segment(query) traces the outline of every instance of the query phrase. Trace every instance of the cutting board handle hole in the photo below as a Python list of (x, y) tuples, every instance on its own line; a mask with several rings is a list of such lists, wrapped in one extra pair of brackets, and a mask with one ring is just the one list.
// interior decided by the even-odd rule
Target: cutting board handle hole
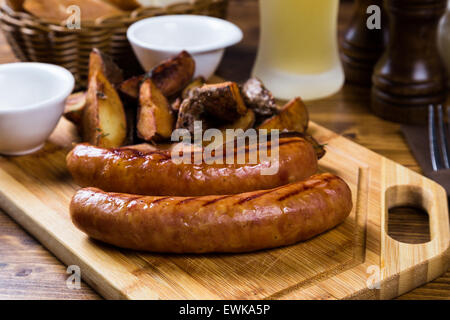
[(412, 244), (417, 244), (426, 243), (431, 240), (429, 218), (428, 212), (432, 205), (430, 196), (426, 190), (416, 186), (404, 185), (406, 186), (395, 186), (388, 188), (386, 192), (387, 222), (386, 229), (389, 236), (394, 239), (400, 242)]

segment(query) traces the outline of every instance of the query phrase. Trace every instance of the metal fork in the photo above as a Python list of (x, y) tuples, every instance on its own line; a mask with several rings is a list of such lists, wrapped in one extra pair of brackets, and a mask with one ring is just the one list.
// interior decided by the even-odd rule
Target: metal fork
[(450, 132), (450, 130), (445, 126), (443, 107), (442, 105), (438, 105), (435, 107), (434, 105), (430, 105), (428, 111), (428, 121), (429, 139), (429, 143), (432, 167), (433, 171), (437, 171), (450, 168), (449, 157), (450, 151), (448, 144), (447, 137), (448, 133), (446, 131)]

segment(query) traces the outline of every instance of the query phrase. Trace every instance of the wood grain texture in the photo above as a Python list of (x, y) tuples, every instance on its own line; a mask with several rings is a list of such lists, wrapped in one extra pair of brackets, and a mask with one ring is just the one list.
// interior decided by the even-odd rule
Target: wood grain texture
[[(67, 265), (80, 266), (83, 278), (104, 297), (110, 299), (364, 299), (390, 299), (438, 277), (447, 270), (450, 233), (445, 189), (414, 172), (372, 152), (343, 137), (312, 122), (308, 131), (321, 143), (326, 145), (327, 154), (319, 163), (320, 172), (334, 172), (348, 183), (352, 191), (354, 207), (349, 217), (338, 227), (312, 239), (292, 246), (243, 254), (186, 255), (152, 254), (115, 248), (90, 239), (71, 224), (68, 208), (71, 198), (77, 189), (66, 168), (65, 158), (77, 137), (73, 125), (63, 118), (42, 151), (28, 156), (0, 158), (0, 206)], [(431, 241), (423, 244), (404, 244), (388, 236), (388, 208), (394, 206), (422, 206), (429, 212)], [(375, 283), (380, 285), (379, 289), (368, 289), (369, 274), (375, 271)]]
[[(80, 290), (72, 291), (65, 288), (66, 268), (35, 240), (8, 217), (1, 213), (0, 218), (0, 235), (6, 235), (7, 241), (0, 241), (0, 299), (73, 298), (98, 298), (97, 294), (84, 284)], [(416, 171), (421, 171), (403, 140), (398, 125), (381, 120), (370, 114), (368, 107), (370, 92), (366, 89), (347, 85), (342, 92), (328, 99), (314, 102), (309, 104), (313, 120), (377, 152)], [(244, 29), (245, 37), (244, 42), (228, 51), (220, 71), (223, 77), (241, 81), (247, 78), (255, 55), (258, 35), (257, 4), (254, 0), (231, 1), (230, 18)], [(450, 299), (450, 271), (445, 274), (432, 282), (400, 297), (400, 299)], [(411, 222), (407, 213), (401, 213), (395, 217), (397, 223), (396, 232), (398, 239), (409, 241), (420, 240), (423, 235), (417, 233), (417, 221)], [(13, 62), (13, 57), (4, 40), (0, 38), (0, 63)], [(344, 3), (341, 13), (340, 31), (345, 28), (350, 14), (348, 5)], [(31, 276), (39, 274), (35, 281), (31, 281)]]

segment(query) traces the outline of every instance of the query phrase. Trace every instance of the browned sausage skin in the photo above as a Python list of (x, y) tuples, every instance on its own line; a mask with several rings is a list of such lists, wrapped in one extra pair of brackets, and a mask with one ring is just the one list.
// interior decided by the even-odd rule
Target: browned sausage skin
[[(77, 145), (67, 156), (67, 166), (77, 184), (83, 187), (96, 187), (105, 191), (147, 195), (190, 196), (233, 194), (263, 189), (269, 189), (297, 181), (304, 180), (317, 172), (318, 160), (313, 145), (301, 137), (294, 136), (280, 137), (279, 142), (278, 172), (273, 175), (261, 175), (261, 171), (273, 165), (268, 159), (260, 161), (256, 164), (205, 164), (178, 164), (172, 160), (170, 151), (159, 150), (146, 152), (128, 148), (106, 149), (84, 144)], [(266, 149), (270, 150), (270, 144)]]
[(93, 238), (124, 248), (156, 252), (186, 253), (229, 252), (245, 252), (288, 245), (310, 238), (334, 227), (344, 221), (352, 209), (351, 191), (343, 180), (333, 174), (323, 174), (313, 176), (307, 180), (269, 190), (263, 190), (235, 195), (192, 197), (146, 197), (126, 194), (108, 193), (92, 188), (82, 189), (76, 193), (71, 202), (70, 210), (73, 223), (81, 230)]

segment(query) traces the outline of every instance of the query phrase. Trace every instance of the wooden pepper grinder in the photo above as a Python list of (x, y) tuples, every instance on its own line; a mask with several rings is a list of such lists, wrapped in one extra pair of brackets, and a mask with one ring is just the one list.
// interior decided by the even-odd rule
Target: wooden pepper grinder
[(446, 97), (446, 79), (445, 68), (438, 51), (437, 44), (437, 29), (440, 18), (444, 14), (447, 4), (447, 0), (385, 0), (385, 8), (389, 15), (389, 42), (385, 52), (376, 66), (373, 77), (372, 100), (372, 109), (375, 114), (388, 120), (405, 123), (416, 124), (424, 124), (427, 120), (427, 108), (429, 104), (445, 103)]
[[(346, 32), (343, 40), (341, 44), (342, 52), (341, 56), (347, 81), (353, 83), (369, 86), (371, 85), (373, 72), (375, 65), (384, 51), (387, 41), (387, 36), (386, 15), (383, 9), (383, 0), (356, 0), (354, 4), (354, 12), (349, 26)], [(367, 12), (368, 8), (373, 5), (378, 6), (381, 10), (381, 29), (369, 29), (367, 22), (370, 16)]]

